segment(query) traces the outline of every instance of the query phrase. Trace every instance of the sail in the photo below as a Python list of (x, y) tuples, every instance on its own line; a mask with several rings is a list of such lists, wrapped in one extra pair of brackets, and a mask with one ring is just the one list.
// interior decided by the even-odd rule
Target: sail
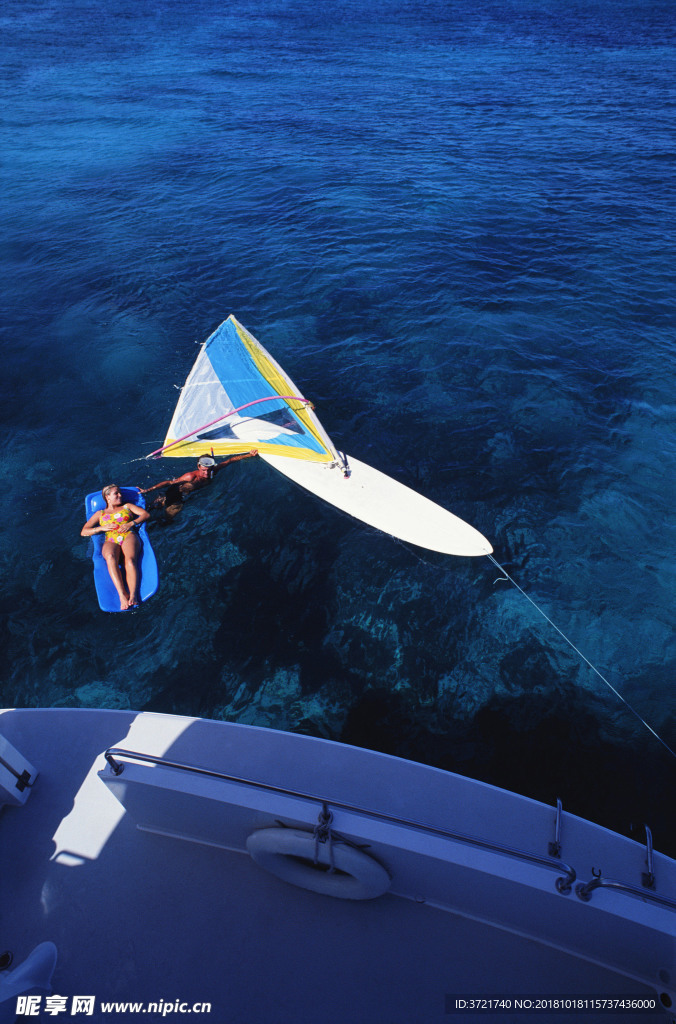
[(231, 314), (204, 343), (182, 390), (163, 447), (153, 454), (168, 457), (229, 456), (256, 448), (261, 454), (278, 455), (318, 463), (331, 463), (337, 460), (337, 453), (311, 407), (288, 376), (258, 341)]
[(446, 509), (377, 470), (335, 449), (306, 399), (267, 351), (232, 315), (205, 341), (183, 388), (163, 447), (147, 456), (199, 457), (203, 455), (226, 456), (243, 453), (255, 448), (265, 462), (297, 484), (355, 518), (404, 541), (451, 555), (474, 556), (491, 554), (492, 546), (476, 529)]

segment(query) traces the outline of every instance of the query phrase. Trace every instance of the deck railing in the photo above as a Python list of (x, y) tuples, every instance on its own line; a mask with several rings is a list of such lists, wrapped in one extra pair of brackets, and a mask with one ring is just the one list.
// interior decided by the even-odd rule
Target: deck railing
[[(117, 747), (106, 749), (105, 758), (112, 773), (117, 777), (124, 772), (124, 766), (118, 759), (137, 761), (205, 777), (238, 784), (318, 804), (322, 807), (321, 817), (328, 807), (342, 810), (451, 840), (473, 848), (489, 851), (556, 872), (558, 876), (555, 881), (556, 890), (563, 895), (570, 895), (576, 876), (575, 869), (560, 860), (562, 811), (561, 801), (557, 801), (554, 841), (549, 844), (550, 857), (546, 857), (500, 844), (489, 840), (433, 825), (376, 811), (339, 800), (330, 800), (318, 795), (289, 789), (231, 774)], [(576, 894), (585, 902), (589, 901), (593, 890), (600, 887), (613, 888), (676, 912), (676, 901), (660, 895), (646, 885), (646, 877), (654, 887), (652, 848), (652, 838), (648, 829), (648, 875), (644, 875), (644, 888), (640, 889), (627, 883), (603, 879), (597, 874), (588, 884), (576, 886)]]

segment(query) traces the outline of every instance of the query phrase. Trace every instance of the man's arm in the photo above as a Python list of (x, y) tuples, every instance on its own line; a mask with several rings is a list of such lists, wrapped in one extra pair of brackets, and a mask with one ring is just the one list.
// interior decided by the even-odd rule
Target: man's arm
[(143, 494), (148, 493), (157, 489), (161, 489), (177, 483), (192, 481), (197, 474), (193, 471), (189, 471), (178, 477), (173, 479), (167, 479), (148, 488), (138, 488), (139, 492)]
[(171, 480), (165, 480), (148, 488), (138, 488), (139, 493), (144, 494), (148, 493), (157, 489), (167, 487), (175, 481)]
[(243, 453), (238, 455), (232, 456), (216, 465), (213, 470), (214, 474), (220, 469), (233, 462), (257, 456), (259, 451), (256, 449), (252, 449), (247, 453)]

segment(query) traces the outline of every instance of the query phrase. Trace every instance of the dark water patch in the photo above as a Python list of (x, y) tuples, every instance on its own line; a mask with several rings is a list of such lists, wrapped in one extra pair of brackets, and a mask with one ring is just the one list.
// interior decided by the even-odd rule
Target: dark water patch
[(665, 773), (663, 757), (653, 744), (635, 731), (631, 740), (641, 768), (640, 772), (627, 760), (625, 746), (602, 735), (599, 729), (599, 704), (569, 690), (566, 694), (528, 692), (520, 696), (496, 696), (468, 722), (450, 716), (441, 722), (435, 713), (422, 716), (415, 697), (374, 687), (350, 708), (340, 740), (471, 776), (554, 806), (559, 797), (566, 812), (591, 819), (638, 842), (645, 843), (644, 821), (652, 827), (656, 848), (672, 856), (676, 851), (676, 837), (668, 810), (676, 773), (669, 765)]
[[(222, 622), (215, 636), (215, 644), (246, 677), (252, 687), (263, 679), (271, 664), (283, 666), (299, 665), (302, 690), (313, 690), (316, 679), (323, 683), (334, 675), (332, 660), (323, 650), (322, 640), (328, 624), (332, 600), (319, 568), (308, 571), (308, 559), (291, 553), (286, 561), (281, 550), (274, 565), (264, 561), (253, 561), (232, 570), (222, 582)], [(233, 659), (233, 649), (241, 653)], [(297, 575), (302, 566), (303, 579)]]
[[(676, 772), (665, 760), (655, 741), (643, 735), (638, 726), (631, 731), (631, 745), (641, 769), (628, 762), (623, 741), (628, 737), (625, 731), (616, 743), (599, 729), (599, 705), (574, 695), (531, 694), (526, 697), (496, 698), (478, 713), (474, 721), (474, 730), (484, 747), (480, 761), (485, 765), (483, 779), (549, 803), (560, 797), (568, 810), (640, 841), (644, 841), (641, 824), (652, 822), (657, 847), (673, 856), (676, 849), (676, 834), (666, 812), (676, 777)], [(515, 756), (515, 750), (523, 751), (521, 756)]]

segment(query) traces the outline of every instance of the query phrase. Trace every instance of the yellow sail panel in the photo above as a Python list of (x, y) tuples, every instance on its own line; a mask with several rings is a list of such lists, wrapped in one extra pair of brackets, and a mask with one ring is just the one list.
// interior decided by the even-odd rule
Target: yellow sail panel
[[(280, 450), (278, 445), (262, 442), (235, 445), (216, 442), (205, 443), (201, 441), (194, 442), (186, 441), (178, 441), (167, 436), (165, 444), (171, 446), (161, 452), (162, 457), (198, 458), (204, 455), (211, 455), (216, 458), (226, 458), (232, 455), (246, 453), (255, 448), (260, 454), (279, 455)], [(309, 462), (332, 463), (333, 458), (321, 457), (302, 449), (296, 448), (290, 448), (284, 452), (284, 457)]]

